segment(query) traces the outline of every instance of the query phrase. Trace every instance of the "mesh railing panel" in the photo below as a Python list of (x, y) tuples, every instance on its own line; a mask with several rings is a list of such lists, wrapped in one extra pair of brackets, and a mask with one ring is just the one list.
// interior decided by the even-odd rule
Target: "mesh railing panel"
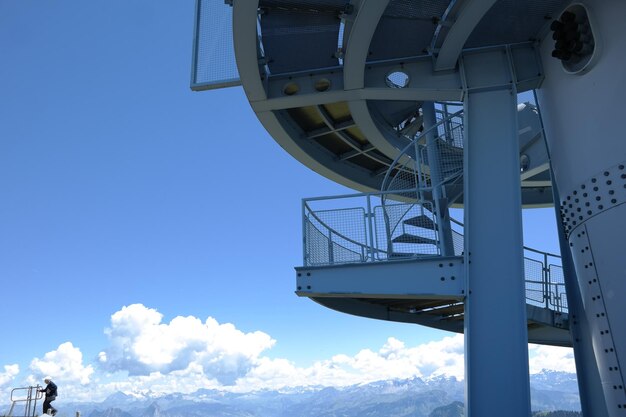
[(378, 250), (386, 252), (386, 257), (399, 257), (425, 255), (439, 255), (439, 250), (437, 243), (437, 232), (435, 228), (427, 228), (414, 225), (413, 219), (427, 219), (436, 224), (431, 203), (425, 203), (385, 204), (374, 209), (375, 224)]
[(333, 236), (338, 236), (347, 241), (359, 242), (362, 246), (366, 244), (365, 218), (365, 209), (361, 208), (344, 208), (344, 209), (316, 211), (314, 216), (325, 225), (332, 230)]
[(210, 0), (197, 0), (195, 21), (191, 86), (192, 90), (203, 90), (219, 88), (236, 85), (241, 85), (235, 59), (232, 28), (232, 8), (222, 1)]
[(326, 210), (310, 213), (306, 220), (305, 229), (305, 243), (306, 265), (318, 265), (357, 262), (364, 262), (367, 254), (367, 247), (365, 219), (366, 219), (364, 209), (360, 208), (352, 209)]
[(332, 250), (332, 257), (333, 263), (344, 263), (365, 262), (365, 247), (353, 244), (345, 241), (341, 243), (351, 247), (351, 248), (346, 247), (338, 243), (333, 241)]
[[(437, 164), (445, 182), (463, 173), (463, 142), (464, 128), (462, 115), (452, 116), (448, 113), (443, 111), (437, 111), (436, 114), (438, 124), (436, 133), (437, 137), (435, 144), (436, 148), (437, 161), (432, 162)], [(430, 167), (431, 163), (428, 156), (428, 148), (424, 145), (420, 145), (421, 158), (422, 162)], [(428, 178), (426, 182), (428, 186), (433, 186), (432, 182)]]
[(329, 237), (320, 230), (324, 227), (316, 221), (306, 217), (305, 222), (305, 256), (304, 263), (306, 266), (325, 265), (330, 265), (330, 260)]
[(543, 271), (544, 266), (542, 262), (524, 257), (524, 273), (526, 282), (525, 287), (526, 299), (530, 304), (540, 306), (544, 305), (544, 291), (545, 289)]
[(567, 311), (568, 306), (567, 302), (563, 269), (561, 265), (550, 264), (548, 267), (549, 272), (548, 289), (549, 287), (550, 303), (558, 310), (563, 311)]
[(464, 144), (463, 115), (459, 115), (453, 116), (448, 107), (449, 107), (453, 110), (458, 111), (460, 106), (454, 105), (449, 105), (443, 105), (441, 110), (436, 111), (436, 121), (439, 122), (447, 118), (448, 120), (437, 127), (437, 133), (439, 137), (452, 147), (463, 148)]
[(464, 235), (454, 230), (452, 230), (452, 236), (454, 252), (455, 256), (462, 256), (464, 252)]
[[(463, 142), (464, 138), (463, 125), (463, 113), (458, 110), (460, 106), (446, 103), (437, 103), (436, 116), (437, 125), (433, 128), (435, 139), (431, 145), (427, 145), (426, 132), (422, 132), (413, 137), (404, 136), (412, 142), (402, 152), (391, 165), (382, 188), (384, 190), (409, 190), (424, 189), (442, 185), (432, 183), (430, 174), (431, 170), (436, 168), (441, 174), (441, 179), (444, 184), (449, 184), (459, 178), (463, 171)], [(449, 110), (457, 110), (453, 113)], [(433, 146), (434, 150), (427, 146)]]
[(412, 193), (415, 194), (414, 190), (417, 190), (420, 186), (426, 186), (426, 179), (420, 172), (404, 167), (398, 167), (398, 170), (394, 174), (389, 183), (388, 190), (411, 190)]

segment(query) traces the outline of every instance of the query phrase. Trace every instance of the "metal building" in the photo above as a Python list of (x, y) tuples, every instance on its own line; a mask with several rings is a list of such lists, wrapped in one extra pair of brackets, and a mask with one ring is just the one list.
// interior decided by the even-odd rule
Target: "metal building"
[[(233, 0), (197, 0), (191, 89), (202, 90), (241, 84), (260, 122), (278, 143), (296, 159), (317, 172), (358, 192), (352, 195), (308, 199), (303, 202), (303, 265), (296, 268), (296, 294), (338, 311), (366, 317), (420, 324), (465, 334), (466, 382), (466, 417), (494, 416), (505, 409), (513, 416), (530, 416), (527, 342), (574, 347), (583, 414), (587, 417), (626, 416), (626, 303), (626, 263), (620, 237), (626, 234), (626, 141), (621, 125), (626, 89), (626, 2), (616, 0)], [(522, 209), (555, 205), (562, 257), (522, 246)], [(533, 103), (517, 104), (518, 93), (534, 92)], [(450, 217), (455, 208), (462, 208), (463, 220)]]

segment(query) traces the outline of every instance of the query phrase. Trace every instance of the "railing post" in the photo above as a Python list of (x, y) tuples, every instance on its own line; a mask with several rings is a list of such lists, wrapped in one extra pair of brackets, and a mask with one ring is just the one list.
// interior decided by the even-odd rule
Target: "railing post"
[(329, 261), (329, 264), (334, 264), (334, 254), (333, 243), (332, 238), (333, 234), (332, 230), (329, 229), (328, 240)]
[(373, 262), (375, 261), (374, 254), (374, 249), (373, 228), (372, 219), (374, 215), (372, 211), (371, 204), (371, 194), (367, 194), (367, 214), (368, 234), (369, 242), (368, 246), (370, 253), (371, 261)]
[(452, 130), (451, 119), (448, 118), (449, 115), (447, 102), (442, 104), (443, 115), (444, 121), (445, 119), (444, 125), (445, 137), (447, 142), (451, 142), (450, 138), (452, 138)]
[(302, 201), (302, 209), (301, 207), (302, 215), (302, 250), (303, 262), (304, 266), (308, 266), (307, 254), (307, 250), (306, 227), (307, 226), (306, 221), (306, 202), (303, 198)]
[(550, 286), (549, 282), (548, 282), (550, 278), (548, 270), (548, 254), (544, 252), (543, 257), (543, 268), (542, 266), (543, 272), (543, 297), (546, 302), (546, 308), (551, 308), (549, 307), (550, 301)]

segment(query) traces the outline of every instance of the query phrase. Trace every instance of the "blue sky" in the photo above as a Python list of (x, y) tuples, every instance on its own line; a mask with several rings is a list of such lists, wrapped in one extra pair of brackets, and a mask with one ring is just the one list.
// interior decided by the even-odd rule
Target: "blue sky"
[[(418, 373), (449, 362), (459, 367), (459, 337), (422, 327), (363, 319), (334, 312), (294, 295), (295, 277), (293, 267), (301, 264), (300, 198), (352, 192), (310, 171), (287, 154), (267, 134), (253, 114), (240, 87), (194, 94), (189, 88), (194, 1), (190, 0), (172, 2), (66, 0), (55, 2), (0, 0), (0, 223), (0, 322), (5, 342), (0, 345), (0, 404), (11, 387), (37, 382), (46, 374), (53, 374), (77, 398), (99, 398), (139, 377), (143, 388), (182, 389), (183, 384), (215, 386), (232, 384), (232, 377), (252, 370), (245, 387), (259, 387), (278, 374), (283, 380), (296, 373), (304, 380), (318, 374), (320, 381), (343, 380), (329, 369), (350, 368), (351, 375), (398, 376), (389, 370), (407, 368), (403, 361), (389, 367), (389, 353), (403, 351), (406, 359), (448, 349), (451, 356), (413, 365)], [(551, 210), (526, 214), (525, 244), (558, 253)], [(566, 351), (533, 351), (555, 362), (571, 355)], [(138, 347), (130, 358), (123, 346), (146, 347), (143, 356)], [(186, 346), (169, 346), (171, 340), (180, 340)]]

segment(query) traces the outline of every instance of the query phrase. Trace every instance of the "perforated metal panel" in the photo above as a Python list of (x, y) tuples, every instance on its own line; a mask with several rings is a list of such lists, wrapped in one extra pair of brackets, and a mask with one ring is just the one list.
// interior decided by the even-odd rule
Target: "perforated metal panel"
[(389, 59), (412, 56), (426, 55), (439, 21), (449, 5), (449, 1), (433, 0), (423, 0), (419, 1), (409, 0), (391, 0), (378, 25), (370, 46), (370, 53), (368, 60), (374, 61), (384, 59)]
[(196, 10), (194, 34), (191, 83), (192, 90), (198, 91), (240, 85), (240, 81), (235, 59), (232, 31), (232, 7), (219, 0), (196, 0)]
[(349, 0), (261, 0), (259, 3), (259, 8), (292, 10), (310, 10), (319, 11), (338, 12), (344, 9), (345, 5), (349, 3)]
[(571, 2), (570, 0), (500, 0), (488, 11), (475, 29), (466, 43), (464, 48), (469, 48), (535, 41), (543, 26), (555, 19), (565, 6)]
[(447, 0), (391, 0), (384, 14), (385, 17), (432, 21), (432, 20), (441, 18), (451, 1)]
[(279, 74), (312, 69), (331, 67), (339, 65), (339, 61), (336, 56), (341, 21), (338, 11), (332, 10), (287, 9), (277, 8), (264, 11), (261, 16), (261, 33), (265, 57), (271, 74)]

